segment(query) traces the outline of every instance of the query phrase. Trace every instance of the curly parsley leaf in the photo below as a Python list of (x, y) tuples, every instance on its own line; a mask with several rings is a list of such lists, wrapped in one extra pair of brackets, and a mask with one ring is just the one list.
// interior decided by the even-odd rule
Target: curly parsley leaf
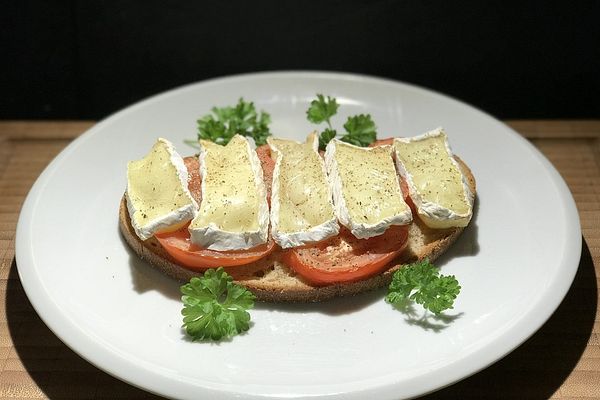
[[(331, 119), (337, 112), (339, 105), (334, 97), (326, 96), (317, 93), (317, 98), (311, 101), (310, 106), (306, 112), (308, 120), (313, 123), (318, 124), (325, 122), (328, 127), (319, 135), (319, 149), (324, 150), (327, 145), (337, 134), (331, 123)], [(344, 125), (347, 134), (340, 138), (342, 141), (359, 146), (365, 147), (376, 140), (376, 127), (370, 115), (362, 114), (350, 117)]]
[(358, 146), (365, 147), (372, 143), (376, 140), (376, 126), (369, 114), (361, 114), (349, 117), (344, 125), (344, 128), (348, 133), (341, 138), (342, 141)]
[(458, 282), (454, 276), (448, 276), (440, 275), (438, 269), (426, 259), (425, 260), (408, 265), (395, 272), (394, 274), (385, 299), (388, 303), (395, 304), (400, 303), (408, 299), (420, 304), (434, 314), (438, 314), (447, 309), (453, 308), (454, 301), (459, 293), (461, 288)]
[(247, 102), (240, 98), (235, 106), (215, 107), (211, 109), (212, 114), (208, 114), (197, 120), (198, 128), (198, 139), (209, 140), (222, 145), (226, 145), (235, 134), (252, 137), (257, 145), (262, 145), (266, 143), (266, 138), (271, 135), (269, 128), (271, 120), (270, 115), (263, 111), (257, 112), (253, 102)]
[(317, 94), (317, 99), (311, 101), (310, 107), (306, 112), (308, 120), (313, 123), (318, 124), (323, 122), (327, 123), (331, 130), (330, 118), (336, 114), (339, 107), (337, 103), (336, 99), (329, 96), (328, 95), (326, 99), (322, 94)]
[(226, 145), (236, 133), (237, 124), (233, 123), (229, 125), (224, 125), (226, 124), (216, 119), (211, 115), (206, 115), (197, 121), (199, 134), (198, 137), (200, 139), (209, 140), (216, 143)]
[(329, 126), (319, 135), (319, 150), (325, 150), (326, 144), (338, 134), (333, 128), (330, 120), (337, 112), (339, 106), (335, 98), (328, 96), (326, 98), (321, 94), (316, 94), (317, 98), (311, 101), (310, 106), (306, 112), (308, 121), (317, 124), (324, 122)]
[(335, 130), (327, 128), (320, 134), (319, 139), (319, 149), (324, 150), (327, 145), (337, 134)]
[(249, 329), (250, 314), (246, 311), (254, 306), (255, 295), (243, 287), (233, 283), (233, 278), (221, 268), (216, 269), (210, 269), (205, 272), (203, 277), (194, 277), (185, 285), (181, 286), (182, 300), (184, 306), (182, 310), (183, 324), (187, 334), (195, 341), (204, 340), (219, 340), (223, 338), (229, 338)]

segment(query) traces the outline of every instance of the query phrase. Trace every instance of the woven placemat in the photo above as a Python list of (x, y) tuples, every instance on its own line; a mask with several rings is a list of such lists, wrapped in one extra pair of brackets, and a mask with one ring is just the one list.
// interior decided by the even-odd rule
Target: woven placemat
[[(525, 343), (505, 358), (479, 373), (456, 384), (432, 394), (426, 398), (545, 398), (568, 399), (600, 398), (600, 316), (598, 310), (598, 277), (600, 273), (600, 121), (543, 121), (507, 121), (511, 126), (533, 142), (557, 168), (573, 193), (580, 215), (583, 237), (582, 258), (576, 278), (564, 301), (546, 324)], [(30, 187), (50, 160), (75, 137), (94, 124), (90, 122), (0, 122), (0, 283), (3, 299), (0, 326), (0, 398), (43, 399), (148, 399), (157, 397), (122, 382), (97, 369), (70, 350), (43, 323), (30, 304), (19, 281), (14, 254), (14, 239), (17, 220), (22, 203)]]

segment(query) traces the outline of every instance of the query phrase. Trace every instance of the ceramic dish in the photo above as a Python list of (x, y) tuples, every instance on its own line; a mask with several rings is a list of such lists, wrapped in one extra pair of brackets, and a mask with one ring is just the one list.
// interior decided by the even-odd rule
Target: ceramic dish
[[(577, 269), (581, 247), (579, 220), (571, 194), (555, 169), (532, 145), (500, 122), (466, 104), (415, 86), (370, 77), (333, 73), (286, 72), (243, 75), (189, 85), (142, 101), (100, 122), (68, 146), (43, 172), (27, 197), (18, 224), (16, 244), (18, 270), (27, 295), (43, 320), (63, 342), (96, 366), (129, 383), (155, 393), (180, 399), (289, 398), (394, 399), (421, 395), (460, 380), (498, 360), (535, 332), (552, 314), (568, 290)], [(143, 157), (158, 136), (169, 138), (184, 156), (195, 152), (182, 141), (196, 136), (196, 120), (215, 106), (231, 105), (241, 96), (272, 114), (272, 130), (277, 136), (301, 139), (314, 127), (305, 119), (305, 110), (316, 92), (335, 96), (342, 107), (333, 124), (339, 129), (349, 114), (370, 113), (378, 126), (379, 137), (416, 135), (441, 125), (447, 130), (454, 151), (469, 164), (478, 182), (478, 197), (475, 217), (462, 236), (438, 262), (444, 274), (455, 274), (463, 288), (454, 308), (439, 320), (416, 309), (414, 316), (398, 312), (383, 301), (383, 290), (319, 304), (296, 305), (260, 304), (251, 312), (253, 324), (249, 332), (219, 344), (189, 342), (182, 333), (178, 284), (160, 274), (133, 255), (119, 234), (117, 209), (126, 184), (126, 161)]]

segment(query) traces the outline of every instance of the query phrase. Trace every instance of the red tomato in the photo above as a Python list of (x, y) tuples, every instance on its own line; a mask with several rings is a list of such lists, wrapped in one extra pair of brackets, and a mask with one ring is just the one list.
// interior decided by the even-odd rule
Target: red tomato
[(191, 269), (205, 269), (222, 266), (227, 267), (238, 266), (248, 264), (258, 260), (266, 256), (274, 251), (276, 247), (274, 241), (271, 239), (265, 244), (247, 250), (231, 251), (217, 251), (201, 248), (191, 242), (187, 224), (185, 227), (173, 232), (158, 234), (154, 235), (167, 252), (176, 260), (181, 264)]
[[(189, 231), (187, 225), (177, 231), (158, 234), (154, 235), (162, 246), (177, 262), (191, 269), (206, 269), (220, 266), (227, 267), (245, 265), (256, 261), (275, 251), (276, 245), (270, 237), (268, 243), (247, 250), (231, 251), (217, 251), (205, 249), (191, 243)], [(199, 171), (199, 162), (197, 157), (186, 157), (184, 161), (189, 173), (188, 188), (197, 202), (201, 204), (201, 177)], [(270, 200), (271, 183), (273, 172), (274, 162), (271, 158), (268, 145), (263, 145), (256, 150), (262, 165), (268, 200)]]
[(270, 206), (271, 191), (273, 172), (275, 166), (275, 162), (271, 156), (270, 148), (266, 143), (265, 145), (259, 146), (256, 150), (258, 157), (261, 162), (262, 167), (263, 171), (263, 176), (267, 193), (267, 198)]
[(393, 143), (393, 139), (395, 138), (388, 138), (384, 139), (379, 139), (369, 145), (369, 147), (372, 147), (384, 145), (392, 145)]
[(184, 160), (185, 165), (188, 171), (188, 188), (192, 196), (196, 201), (199, 205), (201, 202), (201, 180), (199, 168), (199, 161), (197, 157), (185, 157)]
[(288, 250), (284, 256), (284, 261), (301, 276), (314, 285), (325, 285), (334, 283), (351, 282), (361, 280), (379, 273), (396, 257), (403, 251), (407, 243), (408, 235), (408, 226), (392, 226), (382, 235), (367, 239), (357, 239), (347, 229), (342, 228), (338, 236), (312, 246)]

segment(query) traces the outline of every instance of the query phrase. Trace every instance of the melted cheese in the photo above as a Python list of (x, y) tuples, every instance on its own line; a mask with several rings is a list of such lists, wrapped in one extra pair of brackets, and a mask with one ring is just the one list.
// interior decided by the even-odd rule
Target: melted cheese
[(328, 184), (324, 163), (318, 152), (318, 136), (313, 133), (308, 136), (306, 143), (301, 143), (289, 140), (269, 138), (268, 143), (276, 160), (273, 177), (271, 204), (271, 230), (274, 240), (283, 248), (295, 247), (317, 242), (338, 234), (339, 228), (333, 208), (331, 191)]
[(143, 159), (129, 162), (127, 168), (127, 189), (126, 196), (128, 209), (133, 228), (138, 236), (144, 241), (156, 233), (171, 231), (179, 228), (196, 215), (198, 206), (192, 197), (187, 187), (188, 173), (182, 158), (174, 149), (172, 144), (167, 140), (159, 138), (150, 151)]
[(358, 147), (333, 139), (326, 148), (325, 161), (333, 196), (336, 215), (341, 224), (345, 226), (358, 238), (367, 238), (383, 234), (390, 225), (404, 225), (413, 221), (410, 209), (403, 199), (392, 155), (392, 147), (388, 145), (369, 148)]
[(446, 133), (439, 128), (422, 135), (410, 138), (398, 138), (394, 140), (394, 146), (398, 169), (406, 180), (409, 187), (410, 195), (417, 209), (419, 216), (428, 227), (436, 228), (465, 227), (472, 217), (473, 196), (457, 162), (454, 158), (448, 143)]
[(192, 242), (202, 247), (214, 250), (238, 250), (251, 248), (266, 242), (268, 237), (269, 215), (262, 169), (258, 156), (244, 137), (236, 134), (225, 147), (208, 141), (200, 140), (200, 172), (202, 180), (201, 186), (202, 200), (198, 214), (189, 227)]

